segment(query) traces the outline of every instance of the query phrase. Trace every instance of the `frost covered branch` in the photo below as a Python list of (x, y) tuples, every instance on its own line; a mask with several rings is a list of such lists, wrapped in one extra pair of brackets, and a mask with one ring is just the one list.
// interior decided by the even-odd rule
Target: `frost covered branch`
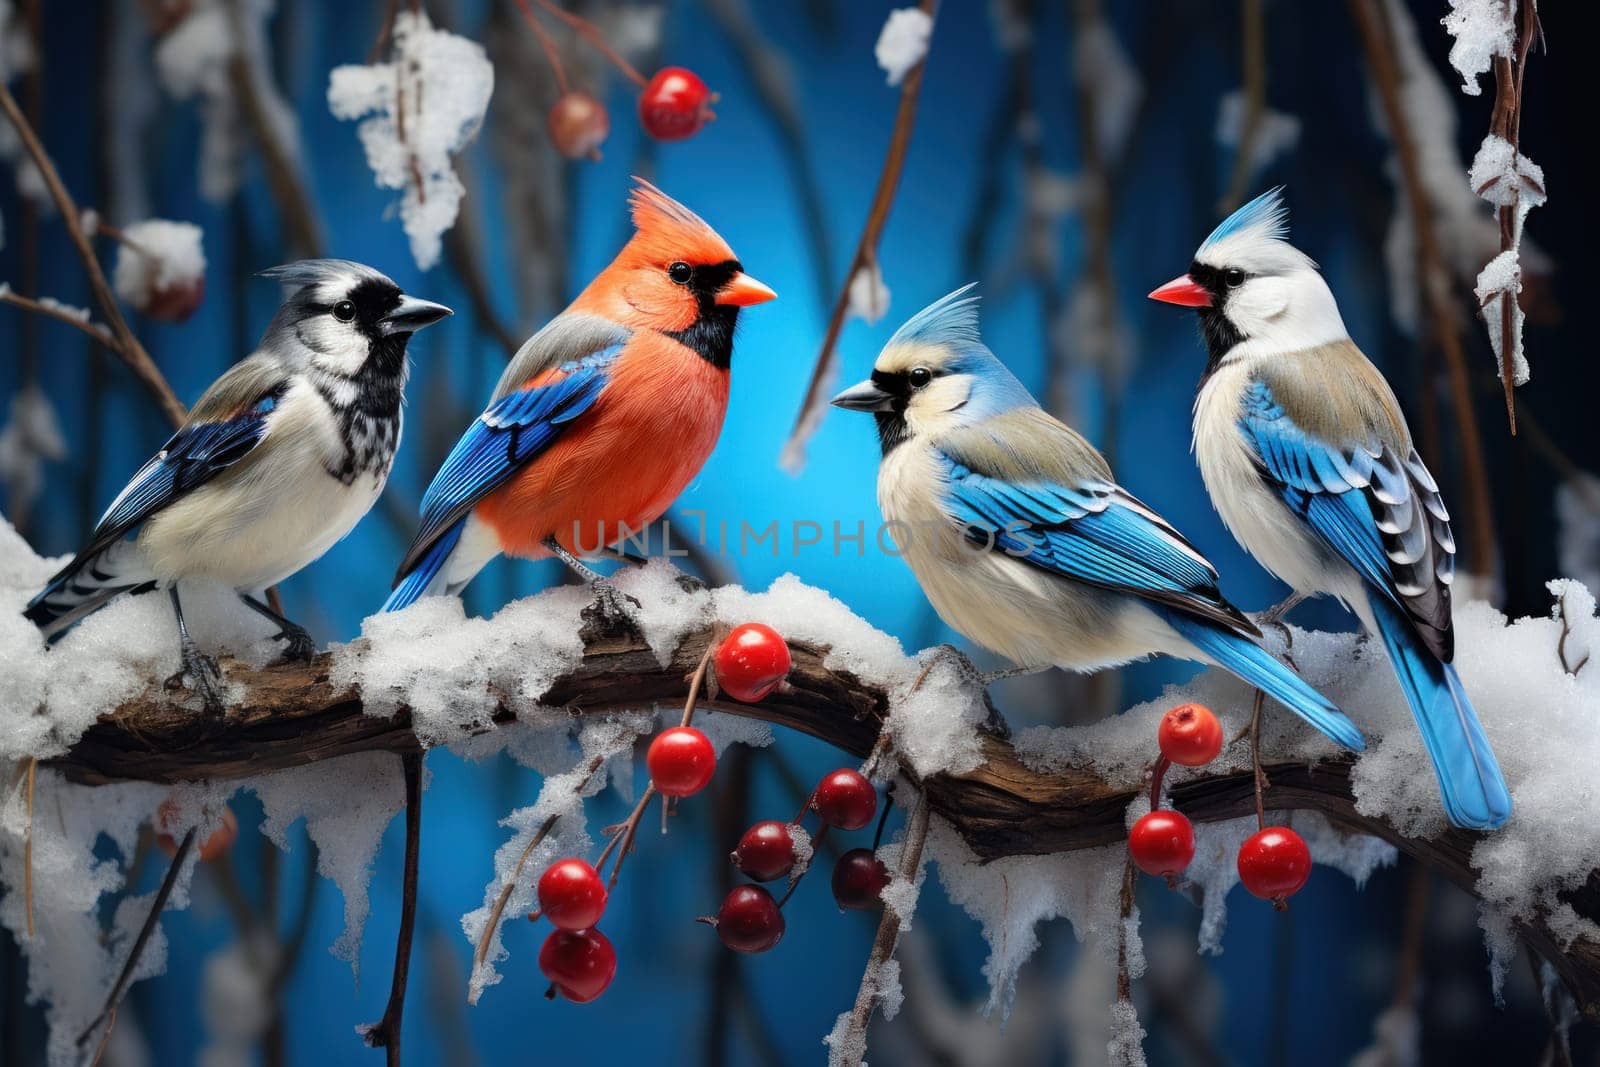
[[(154, 683), (88, 728), (69, 750), (47, 764), (78, 782), (96, 784), (127, 780), (172, 783), (195, 779), (242, 779), (363, 751), (413, 752), (418, 742), (412, 710), (406, 706), (369, 713), (355, 687), (332, 682), (335, 655), (325, 654), (308, 664), (251, 667), (231, 661), (227, 673), (240, 695), (227, 723), (205, 722)], [(1125, 839), (1125, 814), (1144, 790), (1136, 778), (1100, 768), (1087, 748), (1069, 760), (1044, 759), (1025, 734), (1016, 744), (980, 731), (971, 770), (919, 776), (912, 761), (901, 759), (901, 771), (923, 790), (931, 816), (957, 834), (974, 862), (991, 863), (1116, 845)], [(573, 716), (600, 716), (681, 700), (686, 680), (713, 638), (714, 624), (703, 624), (681, 635), (668, 656), (636, 633), (586, 628), (580, 657), (554, 675), (535, 708), (509, 690), (494, 693), (494, 708), (478, 729), (485, 732), (556, 707)], [(1267, 807), (1315, 811), (1343, 830), (1382, 838), (1470, 892), (1480, 890), (1474, 851), (1493, 840), (1450, 828), (1411, 835), (1357, 805), (1356, 768), (1348, 758), (1279, 756), (1265, 767), (1272, 781)], [(864, 681), (822, 644), (794, 640), (791, 688), (758, 706), (709, 700), (707, 707), (801, 730), (859, 757), (868, 756), (895, 704), (884, 683)], [(1600, 917), (1599, 872), (1543, 900), (1515, 931), (1555, 967), (1586, 1014), (1600, 1018), (1600, 939), (1591, 924)], [(1247, 763), (1172, 783), (1172, 805), (1200, 823), (1254, 815), (1254, 777)], [(1547, 655), (1558, 670), (1553, 638)], [(1365, 709), (1347, 704), (1360, 721)]]
[(1467, 537), (1462, 538), (1470, 555), (1470, 573), (1484, 577), (1494, 575), (1495, 540), (1490, 493), (1481, 437), (1472, 400), (1471, 382), (1450, 292), (1451, 283), (1435, 222), (1435, 212), (1424, 177), (1410, 116), (1403, 103), (1403, 76), (1397, 60), (1394, 18), (1403, 13), (1383, 0), (1350, 0), (1350, 7), (1366, 53), (1368, 65), (1395, 150), (1395, 157), (1409, 210), (1420, 271), (1419, 288), (1431, 322), (1432, 341), (1444, 352), (1465, 485)]
[[(780, 463), (787, 471), (796, 472), (804, 465), (805, 446), (825, 415), (837, 368), (837, 343), (847, 315), (854, 309), (875, 319), (887, 310), (887, 295), (877, 261), (877, 248), (891, 210), (908, 149), (926, 62), (920, 57), (903, 72), (898, 109), (889, 146), (865, 224), (834, 305), (800, 411), (782, 453)], [(917, 9), (927, 21), (930, 35), (938, 0), (922, 0)]]
[(81, 222), (81, 212), (62, 182), (51, 159), (9, 88), (0, 80), (0, 110), (4, 111), (33, 161), (61, 215), (63, 223), (84, 265), (90, 285), (114, 343), (113, 350), (155, 397), (173, 425), (181, 425), (188, 412), (152, 359), (129, 327)]

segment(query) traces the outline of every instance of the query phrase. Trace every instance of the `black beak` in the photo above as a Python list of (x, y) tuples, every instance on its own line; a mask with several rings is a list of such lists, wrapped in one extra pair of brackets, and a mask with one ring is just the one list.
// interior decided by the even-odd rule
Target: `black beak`
[(413, 333), (453, 314), (449, 308), (437, 303), (406, 295), (394, 309), (381, 320), (384, 334)]
[(871, 412), (891, 411), (896, 397), (880, 388), (874, 381), (866, 380), (846, 389), (831, 399), (831, 404), (846, 409)]

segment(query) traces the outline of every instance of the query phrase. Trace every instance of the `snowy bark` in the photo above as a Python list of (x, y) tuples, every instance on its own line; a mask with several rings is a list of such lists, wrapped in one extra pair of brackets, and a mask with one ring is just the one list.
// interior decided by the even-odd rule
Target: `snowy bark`
[[(245, 691), (226, 721), (208, 721), (171, 699), (158, 682), (89, 729), (53, 766), (75, 780), (94, 785), (122, 780), (165, 782), (248, 777), (362, 751), (416, 752), (420, 748), (406, 707), (387, 718), (366, 714), (358, 694), (330, 682), (331, 658), (325, 653), (308, 664), (283, 664), (257, 669), (229, 661), (226, 674)], [(1073, 851), (1124, 840), (1125, 814), (1138, 789), (1109, 783), (1091, 768), (1076, 766), (1048, 774), (1030, 769), (1006, 739), (985, 732), (980, 739), (982, 761), (973, 771), (921, 779), (931, 813), (950, 823), (980, 860)], [(639, 635), (591, 626), (584, 631), (583, 657), (558, 677), (541, 699), (545, 707), (566, 707), (573, 715), (597, 715), (681, 700), (686, 676), (700, 660), (713, 633), (707, 627), (686, 635), (665, 666)], [(714, 699), (709, 707), (801, 730), (861, 758), (872, 750), (891, 705), (889, 692), (846, 671), (824, 667), (827, 649), (796, 642), (789, 689), (755, 706)], [(1427, 837), (1406, 837), (1385, 821), (1357, 813), (1347, 759), (1268, 764), (1267, 808), (1316, 810), (1344, 829), (1385, 839), (1470, 892), (1479, 877), (1469, 861), (1481, 834), (1452, 829)], [(1558, 971), (1586, 1016), (1600, 1019), (1600, 942), (1582, 935), (1565, 941), (1541, 918), (1518, 931)], [(1246, 770), (1206, 775), (1172, 786), (1172, 804), (1196, 821), (1217, 821), (1254, 813), (1252, 775)], [(1583, 919), (1600, 920), (1600, 870), (1562, 899)], [(515, 720), (514, 699), (504, 698), (488, 729)]]

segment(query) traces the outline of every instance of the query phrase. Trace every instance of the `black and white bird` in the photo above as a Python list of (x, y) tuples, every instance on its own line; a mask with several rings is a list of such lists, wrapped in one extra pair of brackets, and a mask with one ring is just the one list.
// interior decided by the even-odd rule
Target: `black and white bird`
[(285, 298), (254, 353), (229, 369), (206, 390), (181, 428), (139, 469), (103, 515), (88, 542), (30, 603), (24, 613), (52, 640), (121, 593), (166, 589), (176, 615), (182, 666), (166, 683), (173, 689), (190, 677), (210, 712), (220, 711), (219, 668), (195, 645), (184, 619), (178, 585), (184, 579), (209, 579), (234, 588), (247, 606), (277, 623), (287, 657), (308, 659), (315, 647), (305, 629), (275, 613), (261, 597), (264, 590), (302, 569), (346, 535), (369, 510), (384, 487), (401, 435), (403, 390), (408, 371), (407, 342), (414, 332), (451, 314), (445, 306), (407, 295), (390, 279), (367, 265), (321, 258), (293, 263), (264, 272), (282, 284)]

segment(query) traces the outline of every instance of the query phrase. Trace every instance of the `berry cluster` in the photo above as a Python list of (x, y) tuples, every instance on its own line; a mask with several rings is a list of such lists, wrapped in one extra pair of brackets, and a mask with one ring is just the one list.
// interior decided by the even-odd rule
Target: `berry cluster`
[[(842, 767), (823, 776), (801, 810), (792, 821), (762, 820), (748, 828), (729, 857), (734, 866), (756, 882), (768, 882), (787, 877), (790, 883), (781, 901), (760, 885), (739, 885), (729, 892), (716, 916), (701, 920), (715, 927), (725, 947), (742, 952), (764, 952), (777, 944), (786, 929), (781, 908), (809, 868), (813, 847), (831, 830), (859, 830), (870, 824), (878, 812), (878, 794), (868, 778), (858, 770)], [(835, 902), (843, 909), (869, 910), (881, 905), (881, 893), (889, 881), (889, 871), (876, 856), (877, 839), (873, 848), (854, 848), (838, 859), (831, 877)], [(801, 822), (807, 812), (814, 812), (822, 826), (814, 838), (808, 836)]]
[[(694, 135), (715, 116), (711, 106), (718, 98), (698, 75), (683, 67), (667, 66), (646, 80), (635, 68), (609, 47), (597, 25), (546, 0), (534, 0), (543, 10), (573, 28), (640, 89), (638, 108), (640, 122), (647, 134), (659, 141), (683, 140)], [(599, 148), (610, 133), (610, 118), (603, 103), (587, 91), (571, 88), (555, 42), (539, 22), (526, 0), (519, 0), (525, 20), (543, 49), (555, 75), (560, 95), (546, 119), (550, 137), (557, 150), (570, 159), (600, 159)]]
[[(1214, 760), (1223, 746), (1223, 731), (1215, 714), (1202, 705), (1189, 703), (1173, 708), (1163, 716), (1157, 735), (1161, 756), (1152, 772), (1151, 811), (1139, 819), (1129, 832), (1128, 847), (1133, 863), (1147, 874), (1163, 877), (1172, 885), (1193, 859), (1195, 848), (1192, 823), (1181, 813), (1159, 807), (1162, 778), (1168, 765), (1202, 766)], [(1309, 878), (1312, 857), (1304, 840), (1289, 827), (1263, 825), (1241, 847), (1236, 864), (1241, 882), (1255, 897), (1270, 900), (1281, 910), (1287, 898), (1300, 890)]]
[[(671, 800), (695, 795), (709, 785), (716, 768), (716, 749), (704, 733), (689, 724), (703, 683), (744, 702), (760, 701), (782, 685), (792, 663), (787, 645), (776, 631), (759, 623), (739, 626), (704, 657), (691, 685), (682, 724), (659, 731), (645, 754), (651, 785), (624, 826), (605, 847), (594, 865), (577, 856), (560, 859), (544, 870), (537, 883), (538, 911), (529, 917), (547, 919), (555, 929), (546, 937), (538, 957), (539, 970), (550, 982), (552, 991), (578, 1004), (592, 1001), (606, 990), (615, 976), (617, 960), (613, 945), (598, 928), (640, 818), (655, 794)], [(715, 921), (724, 943), (741, 951), (765, 951), (783, 935), (783, 920), (770, 894), (758, 886), (744, 886), (729, 895)], [(793, 867), (793, 843), (784, 824), (775, 823), (750, 843), (750, 865), (775, 879)], [(601, 873), (608, 859), (615, 856), (608, 883)], [(858, 815), (860, 804), (833, 799)], [(877, 800), (872, 794), (864, 821), (869, 821)], [(785, 851), (789, 861), (778, 866)]]

